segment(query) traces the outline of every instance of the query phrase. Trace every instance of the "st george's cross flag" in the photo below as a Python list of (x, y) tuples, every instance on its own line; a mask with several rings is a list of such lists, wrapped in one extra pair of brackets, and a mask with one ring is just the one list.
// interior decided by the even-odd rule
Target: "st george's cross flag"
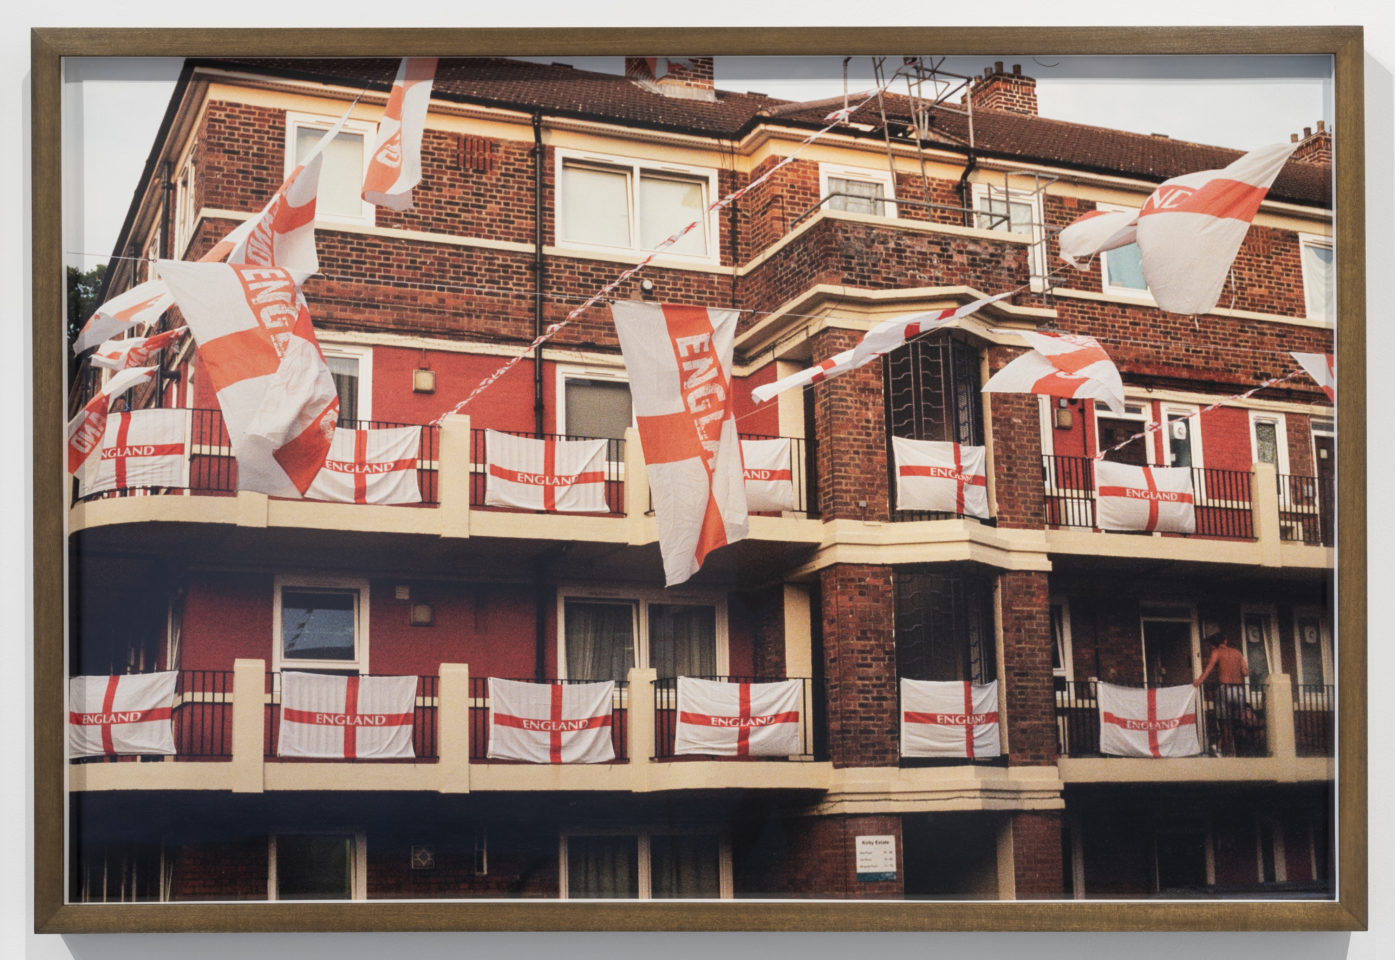
[(283, 757), (362, 759), (413, 758), (413, 725), (417, 680), (416, 676), (342, 676), (285, 671), (282, 676), (281, 705), (277, 755)]
[(158, 268), (170, 287), (196, 341), (199, 358), (216, 392), (237, 462), (239, 488), (285, 497), (301, 497), (309, 487), (327, 458), (340, 407), (335, 386), (316, 339), (308, 308), (297, 286), (301, 277), (284, 268), (229, 264), (159, 261)]
[(76, 355), (101, 344), (120, 333), (138, 325), (147, 325), (156, 321), (174, 302), (165, 284), (160, 279), (151, 279), (101, 304), (87, 321), (74, 342), (73, 351)]
[(366, 202), (396, 210), (412, 208), (412, 189), (420, 182), (422, 174), (420, 151), (433, 80), (437, 65), (437, 58), (408, 58), (401, 61), (382, 119), (379, 124), (377, 139), (363, 185), (362, 197)]
[(66, 429), (66, 464), (69, 474), (76, 474), (105, 437), (110, 406), (114, 399), (137, 384), (148, 381), (157, 372), (154, 366), (122, 370), (111, 376), (101, 388), (68, 423)]
[(982, 685), (964, 681), (922, 681), (900, 678), (901, 738), (900, 752), (902, 757), (929, 757), (979, 759), (1001, 756), (997, 680)]
[(487, 467), (485, 505), (560, 512), (609, 512), (606, 496), (606, 453), (608, 441), (604, 439), (566, 440), (551, 438), (539, 439), (486, 430), (485, 435)]
[(1097, 459), (1094, 463), (1096, 486), (1096, 525), (1100, 530), (1194, 533), (1196, 528), (1195, 502), (1191, 468), (1138, 466)]
[(1104, 403), (1115, 413), (1124, 413), (1124, 397), (1122, 380), (1117, 367), (1094, 338), (1070, 334), (1021, 331), (1020, 335), (1033, 350), (1014, 359), (989, 379), (982, 388), (983, 392), (1031, 393), (1070, 398), (1091, 398)]
[(1097, 695), (1100, 720), (1099, 750), (1104, 755), (1131, 757), (1181, 757), (1198, 755), (1202, 753), (1197, 720), (1197, 688), (1190, 684), (1157, 688), (1141, 688), (1125, 687), (1099, 681)]
[(336, 428), (325, 463), (304, 495), (310, 499), (362, 504), (405, 504), (422, 502), (417, 476), (421, 430), (419, 426), (389, 428)]
[(614, 681), (571, 684), (510, 681), (491, 677), (488, 681), (490, 706), (488, 757), (492, 759), (510, 759), (538, 763), (605, 763), (615, 759), (612, 736)]
[(987, 495), (986, 464), (986, 447), (942, 441), (925, 441), (892, 437), (896, 482), (896, 506), (898, 510), (917, 510), (953, 513), (986, 519), (990, 517)]
[(790, 756), (801, 753), (801, 681), (797, 679), (762, 683), (722, 682), (680, 676), (677, 680), (677, 718), (674, 755)]
[(1122, 247), (1135, 242), (1138, 211), (1110, 211), (1097, 209), (1084, 214), (1062, 229), (1059, 235), (1059, 253), (1062, 259), (1078, 270), (1088, 270), (1088, 261), (1097, 254)]
[(731, 377), (737, 311), (626, 301), (614, 303), (612, 311), (629, 377), (633, 405), (650, 483), (667, 587), (685, 582), (700, 569), (704, 559), (713, 549), (744, 539), (748, 531), (748, 515), (738, 436), (734, 416), (735, 399)]
[(780, 512), (794, 509), (794, 491), (791, 456), (791, 443), (789, 438), (743, 439), (741, 444), (748, 511), (753, 512)]
[(120, 340), (109, 340), (101, 344), (89, 359), (91, 365), (117, 371), (130, 367), (146, 366), (161, 350), (180, 342), (188, 332), (185, 326), (149, 337), (137, 337)]
[(150, 488), (184, 488), (188, 486), (190, 465), (188, 444), (191, 412), (183, 409), (147, 409), (119, 413), (108, 418), (103, 439), (97, 456), (88, 460), (84, 470), (78, 472), (80, 497), (115, 489)]
[(1300, 353), (1295, 352), (1291, 354), (1301, 366), (1317, 383), (1323, 390), (1332, 403), (1336, 404), (1335, 393), (1336, 388), (1335, 367), (1335, 357), (1331, 354), (1322, 354)]
[(70, 679), (68, 705), (69, 751), (70, 757), (130, 755), (173, 755), (177, 752), (172, 733), (172, 714), (177, 678), (176, 670), (155, 673), (108, 676), (80, 676)]
[(1248, 152), (1224, 168), (1188, 174), (1165, 181), (1147, 199), (1138, 213), (1136, 233), (1144, 279), (1159, 308), (1169, 312), (1187, 315), (1206, 313), (1216, 306), (1228, 273), (1265, 195), (1294, 149), (1293, 143), (1279, 143)]
[(849, 349), (834, 355), (816, 365), (797, 372), (772, 383), (759, 386), (752, 390), (752, 398), (757, 403), (762, 403), (785, 391), (819, 383), (855, 368), (853, 362), (854, 350)]

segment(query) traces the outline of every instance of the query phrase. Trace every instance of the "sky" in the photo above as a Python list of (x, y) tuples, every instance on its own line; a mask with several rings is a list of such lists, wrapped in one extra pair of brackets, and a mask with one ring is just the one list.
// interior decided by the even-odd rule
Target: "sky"
[[(1330, 58), (1319, 56), (1014, 57), (993, 55), (935, 59), (937, 69), (959, 74), (978, 74), (996, 61), (1021, 65), (1023, 73), (1036, 79), (1040, 114), (1053, 118), (1244, 149), (1284, 140), (1323, 119), (1330, 127), (1333, 114)], [(65, 105), (65, 136), (81, 142), (81, 149), (64, 150), (67, 195), (65, 233), (69, 262), (86, 269), (106, 261), (111, 252), (182, 63), (177, 59), (90, 58), (66, 61), (69, 99)], [(719, 89), (761, 92), (781, 99), (802, 100), (841, 95), (845, 89), (843, 57), (718, 57), (716, 81)], [(855, 93), (876, 86), (872, 57), (858, 57), (848, 60), (846, 88)], [(624, 67), (621, 57), (564, 58), (579, 68), (619, 74)], [(900, 56), (885, 58), (888, 72), (899, 64)], [(904, 93), (903, 81), (891, 88)]]

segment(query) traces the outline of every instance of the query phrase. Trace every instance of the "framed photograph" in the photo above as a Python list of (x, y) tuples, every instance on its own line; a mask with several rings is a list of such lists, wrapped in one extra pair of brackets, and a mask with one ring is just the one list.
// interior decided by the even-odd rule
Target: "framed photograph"
[(524, 929), (886, 930), (1359, 929), (1366, 923), (1363, 141), (1360, 28), (234, 31), (34, 30), (35, 929), (41, 932)]

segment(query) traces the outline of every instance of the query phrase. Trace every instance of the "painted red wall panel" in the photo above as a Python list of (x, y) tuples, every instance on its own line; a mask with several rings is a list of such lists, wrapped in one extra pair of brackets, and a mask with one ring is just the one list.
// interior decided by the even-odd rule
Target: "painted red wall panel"
[(197, 572), (190, 575), (184, 604), (180, 656), (182, 669), (206, 669), (231, 670), (236, 658), (262, 658), (271, 666), (273, 634), (272, 612), (273, 578), (270, 573), (234, 573), (221, 572)]
[[(370, 670), (374, 673), (436, 675), (442, 662), (469, 664), (472, 676), (532, 677), (535, 663), (534, 607), (531, 587), (375, 580), (370, 585)], [(409, 611), (412, 601), (431, 604), (435, 620), (431, 626), (410, 626)], [(395, 599), (395, 586), (408, 585), (412, 600)]]

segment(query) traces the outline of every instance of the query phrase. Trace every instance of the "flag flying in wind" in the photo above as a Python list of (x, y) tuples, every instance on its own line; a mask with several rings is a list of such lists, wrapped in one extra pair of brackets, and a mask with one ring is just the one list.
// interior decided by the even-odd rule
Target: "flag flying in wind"
[(80, 497), (115, 489), (148, 488), (186, 488), (189, 481), (188, 441), (191, 412), (185, 409), (146, 409), (120, 413), (108, 418), (98, 457), (87, 461), (86, 468), (78, 473)]
[(291, 671), (282, 672), (281, 711), (276, 756), (317, 758), (374, 759), (414, 758), (413, 728), (417, 678), (413, 676), (342, 676)]
[(89, 358), (92, 365), (118, 371), (130, 367), (144, 366), (156, 355), (165, 348), (178, 343), (187, 333), (187, 327), (181, 327), (150, 337), (138, 337), (119, 340), (109, 340), (101, 344), (93, 355)]
[(560, 512), (607, 512), (605, 460), (608, 441), (604, 439), (564, 440), (549, 438), (539, 439), (485, 430), (487, 472), (485, 505)]
[(612, 310), (630, 381), (633, 405), (651, 488), (667, 586), (683, 583), (699, 570), (708, 552), (747, 536), (748, 515), (731, 380), (737, 311), (625, 301), (613, 304)]
[(572, 684), (519, 682), (490, 677), (488, 682), (490, 706), (488, 757), (542, 763), (604, 763), (615, 759), (612, 736), (614, 681)]
[(791, 442), (789, 438), (771, 438), (767, 439), (742, 439), (741, 444), (748, 510), (752, 512), (780, 512), (794, 509), (794, 490), (791, 463)]
[(954, 757), (971, 759), (996, 757), (1001, 754), (997, 680), (981, 685), (963, 681), (923, 681), (900, 678), (901, 737), (901, 757)]
[(173, 299), (164, 283), (157, 278), (139, 285), (107, 301), (97, 308), (80, 332), (73, 345), (73, 353), (77, 355), (112, 338), (116, 335), (137, 325), (154, 323), (173, 303)]
[(389, 428), (336, 428), (325, 462), (306, 493), (306, 498), (351, 503), (384, 504), (420, 503), (421, 497), (417, 475), (421, 428), (416, 426)]
[(340, 407), (335, 386), (316, 339), (308, 309), (297, 287), (301, 276), (281, 267), (159, 261), (159, 270), (170, 287), (196, 341), (198, 353), (218, 397), (238, 465), (238, 488), (297, 498), (304, 495), (327, 458)]
[(1097, 254), (1122, 247), (1135, 242), (1138, 211), (1117, 211), (1095, 210), (1081, 216), (1061, 230), (1059, 237), (1059, 251), (1061, 258), (1078, 270), (1088, 270), (1088, 260)]
[(362, 196), (365, 201), (395, 210), (412, 208), (412, 190), (421, 180), (421, 144), (437, 58), (408, 58), (401, 61), (378, 131), (377, 141), (364, 182)]
[(98, 392), (77, 414), (66, 426), (66, 452), (67, 469), (70, 474), (76, 474), (105, 436), (110, 405), (114, 399), (138, 383), (145, 382), (155, 374), (156, 367), (124, 369), (111, 377)]
[(1291, 354), (1302, 367), (1317, 383), (1323, 390), (1332, 403), (1336, 403), (1335, 357), (1331, 354), (1315, 354), (1295, 352)]
[(983, 392), (1031, 393), (1070, 398), (1092, 398), (1103, 402), (1115, 413), (1124, 413), (1124, 398), (1122, 381), (1117, 367), (1094, 338), (1067, 334), (1021, 331), (1020, 334), (1034, 350), (1013, 360), (984, 384)]
[(177, 676), (175, 670), (159, 673), (103, 676), (76, 676), (69, 681), (69, 752), (71, 757), (127, 755), (175, 755), (176, 749), (172, 734), (171, 719)]
[(1132, 757), (1179, 757), (1199, 755), (1201, 751), (1197, 720), (1197, 689), (1190, 684), (1157, 688), (1130, 688), (1099, 681), (1097, 694), (1100, 720), (1100, 752), (1106, 755)]
[(918, 510), (952, 513), (986, 519), (990, 517), (987, 498), (986, 463), (986, 447), (967, 445), (944, 441), (925, 441), (892, 437), (896, 474), (896, 506), (898, 510)]
[(798, 679), (761, 683), (719, 682), (680, 676), (677, 680), (677, 718), (674, 755), (789, 756), (801, 753), (800, 714), (802, 684)]
[(1096, 482), (1096, 525), (1100, 530), (1194, 533), (1196, 526), (1195, 504), (1191, 469), (1186, 467), (1161, 467), (1139, 466), (1098, 460), (1094, 462)]

